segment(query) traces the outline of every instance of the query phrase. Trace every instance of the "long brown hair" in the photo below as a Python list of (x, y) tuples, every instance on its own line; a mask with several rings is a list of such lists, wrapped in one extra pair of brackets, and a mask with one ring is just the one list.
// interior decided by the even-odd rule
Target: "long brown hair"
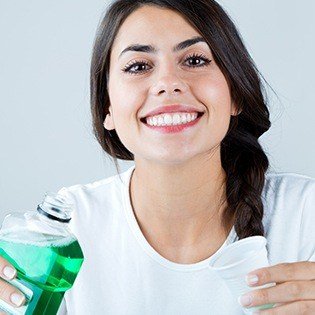
[(269, 166), (269, 161), (257, 139), (270, 128), (269, 111), (267, 107), (267, 97), (260, 76), (263, 77), (256, 67), (244, 44), (236, 27), (229, 16), (215, 0), (116, 0), (110, 4), (99, 25), (94, 43), (90, 74), (91, 106), (94, 134), (104, 151), (112, 157), (118, 170), (117, 159), (126, 160), (134, 160), (134, 156), (121, 142), (115, 130), (109, 131), (104, 128), (103, 124), (105, 117), (109, 112), (109, 97), (107, 89), (111, 47), (120, 27), (126, 18), (134, 11), (144, 5), (153, 5), (174, 10), (183, 16), (204, 38), (211, 49), (216, 63), (224, 75), (228, 83), (232, 99), (236, 105), (239, 115), (231, 117), (229, 129), (221, 144), (221, 155), (222, 165), (226, 173), (226, 198), (228, 206), (225, 210), (223, 218), (227, 223), (232, 216), (235, 220), (234, 226), (239, 239), (255, 235), (264, 235), (264, 229), (262, 221), (264, 211), (261, 194), (264, 186), (266, 172)]

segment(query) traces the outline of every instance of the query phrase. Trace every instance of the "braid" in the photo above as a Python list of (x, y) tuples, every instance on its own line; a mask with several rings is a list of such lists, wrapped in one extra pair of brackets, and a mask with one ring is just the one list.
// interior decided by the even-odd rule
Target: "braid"
[(267, 157), (260, 145), (257, 138), (252, 134), (243, 130), (239, 124), (238, 128), (232, 131), (222, 142), (222, 165), (226, 173), (226, 193), (228, 206), (223, 218), (226, 223), (231, 216), (235, 218), (234, 226), (236, 233), (240, 239), (256, 235), (264, 235), (264, 228), (262, 222), (264, 210), (261, 195), (264, 186), (265, 178), (265, 173), (269, 166), (269, 162)]

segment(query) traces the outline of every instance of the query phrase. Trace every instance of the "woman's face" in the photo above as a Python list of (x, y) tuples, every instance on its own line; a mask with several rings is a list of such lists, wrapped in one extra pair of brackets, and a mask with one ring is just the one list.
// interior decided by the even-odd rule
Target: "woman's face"
[[(208, 157), (213, 152), (219, 153), (220, 144), (228, 129), (231, 115), (235, 115), (235, 110), (231, 100), (228, 86), (223, 74), (215, 62), (211, 51), (206, 42), (201, 41), (183, 49), (174, 52), (173, 48), (179, 43), (197, 36), (201, 36), (195, 29), (186, 22), (182, 16), (171, 10), (149, 6), (145, 6), (132, 13), (123, 23), (116, 37), (111, 51), (108, 90), (110, 101), (110, 113), (105, 120), (105, 128), (109, 130), (115, 129), (121, 141), (128, 150), (134, 154), (135, 160), (144, 159), (165, 164), (178, 164), (199, 156)], [(164, 133), (150, 128), (139, 120), (151, 111), (162, 105), (176, 104), (186, 104), (194, 106), (204, 113), (197, 124), (180, 132), (172, 133)], [(151, 45), (155, 47), (157, 52), (130, 51), (120, 54), (124, 49), (132, 44)], [(131, 66), (135, 61), (140, 64)]]

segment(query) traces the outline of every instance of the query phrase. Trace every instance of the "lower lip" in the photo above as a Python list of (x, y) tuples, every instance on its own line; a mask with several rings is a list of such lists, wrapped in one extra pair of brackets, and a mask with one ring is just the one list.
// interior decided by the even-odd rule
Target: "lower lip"
[(179, 125), (167, 126), (152, 126), (146, 123), (144, 123), (145, 125), (151, 129), (158, 131), (162, 133), (168, 133), (166, 134), (173, 133), (177, 133), (182, 131), (188, 128), (195, 126), (200, 120), (203, 115), (202, 113), (202, 115), (198, 117), (193, 121), (183, 124)]

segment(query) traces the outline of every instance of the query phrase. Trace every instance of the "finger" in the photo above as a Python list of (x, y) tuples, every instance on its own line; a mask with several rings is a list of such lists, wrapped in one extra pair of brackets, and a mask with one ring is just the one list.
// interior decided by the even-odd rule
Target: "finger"
[(274, 303), (284, 303), (296, 301), (301, 300), (315, 300), (315, 281), (293, 281), (291, 282), (286, 282), (270, 287), (262, 289), (253, 290), (243, 295), (239, 299), (239, 301), (242, 306), (249, 307), (267, 304)]
[(280, 283), (288, 281), (301, 280), (315, 280), (315, 262), (305, 261), (293, 263), (282, 263), (272, 266), (262, 268), (252, 271), (246, 276), (246, 280), (249, 286), (257, 286), (273, 282)]
[(15, 277), (17, 273), (15, 268), (6, 260), (1, 256), (0, 257), (0, 277), (5, 279), (7, 280), (11, 280)]
[(266, 310), (256, 311), (252, 314), (254, 315), (258, 315), (256, 314), (263, 315), (295, 315), (299, 314), (310, 315), (315, 314), (315, 302), (314, 300), (311, 300), (307, 301), (298, 301), (286, 304)]
[(17, 289), (16, 288), (5, 281), (1, 279), (0, 280), (0, 299), (3, 300), (11, 305), (15, 307), (18, 307), (24, 304), (26, 299), (25, 300), (25, 296)]

